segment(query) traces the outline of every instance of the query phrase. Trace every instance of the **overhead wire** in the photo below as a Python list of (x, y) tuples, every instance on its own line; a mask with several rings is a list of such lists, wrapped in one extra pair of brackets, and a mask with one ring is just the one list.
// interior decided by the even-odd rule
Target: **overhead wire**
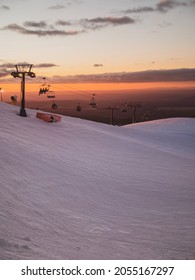
[[(75, 87), (73, 87), (69, 85), (65, 85), (64, 87), (60, 87), (55, 85), (52, 85), (52, 87), (58, 89), (62, 91), (66, 91), (68, 87), (70, 90), (71, 88), (71, 92), (77, 95), (81, 95), (89, 98), (89, 96), (94, 95), (96, 95), (92, 92), (88, 91), (79, 89)], [(13, 67), (16, 65), (16, 64), (8, 62), (0, 58), (0, 62), (1, 61)], [(40, 79), (40, 83), (43, 78), (36, 77), (36, 82), (33, 78), (33, 80), (31, 80), (31, 84), (32, 83), (36, 84), (37, 83), (37, 79)], [(50, 83), (54, 84), (57, 82), (55, 81), (50, 78), (47, 78), (46, 76), (46, 78), (49, 83), (50, 85)], [(98, 99), (100, 98), (101, 99), (106, 99), (101, 96), (99, 96)], [(66, 89), (64, 88), (65, 86), (66, 88)]]
[(14, 66), (16, 64), (12, 64), (2, 59), (0, 59), (0, 61), (1, 61), (9, 65)]

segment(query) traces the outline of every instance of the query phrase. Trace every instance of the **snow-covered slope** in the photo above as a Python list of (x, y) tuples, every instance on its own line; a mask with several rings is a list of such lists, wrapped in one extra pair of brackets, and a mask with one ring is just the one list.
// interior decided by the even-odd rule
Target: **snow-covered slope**
[(170, 119), (150, 122), (121, 127), (115, 127), (107, 125), (63, 116), (61, 123), (48, 123), (36, 118), (36, 111), (28, 110), (28, 118), (23, 118), (17, 115), (19, 108), (1, 103), (0, 110), (0, 259), (195, 259), (195, 119)]

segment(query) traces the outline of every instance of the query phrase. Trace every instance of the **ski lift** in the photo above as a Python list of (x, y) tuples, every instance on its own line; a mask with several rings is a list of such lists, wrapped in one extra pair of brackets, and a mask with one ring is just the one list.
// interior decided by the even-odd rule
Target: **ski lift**
[(95, 94), (93, 94), (89, 104), (92, 108), (97, 108), (97, 104), (95, 98)]
[(144, 121), (148, 121), (150, 118), (150, 113), (148, 109), (142, 116), (142, 118)]
[(41, 87), (39, 91), (39, 95), (44, 94), (46, 94), (49, 90), (49, 88), (47, 87)]
[(14, 96), (11, 96), (11, 97), (12, 102), (15, 106), (17, 102), (17, 95), (12, 95)]
[(76, 111), (80, 112), (82, 109), (80, 105), (80, 103), (79, 103), (76, 108)]
[(11, 100), (13, 101), (17, 101), (17, 95), (13, 95), (12, 97), (11, 95)]
[(48, 93), (49, 91), (50, 85), (46, 85), (45, 79), (47, 78), (43, 77), (44, 82), (41, 86), (39, 91), (39, 95)]
[(130, 103), (128, 106), (132, 108), (133, 114), (132, 124), (133, 123), (137, 122), (136, 121), (136, 112), (138, 107), (141, 107), (141, 104), (140, 103), (134, 104)]
[(127, 104), (126, 102), (122, 108), (121, 107), (121, 112), (124, 113), (126, 113), (128, 110)]
[(57, 105), (54, 101), (53, 99), (52, 108), (53, 109), (57, 109), (58, 106)]
[(47, 98), (55, 98), (55, 92), (53, 91), (48, 91), (47, 94)]

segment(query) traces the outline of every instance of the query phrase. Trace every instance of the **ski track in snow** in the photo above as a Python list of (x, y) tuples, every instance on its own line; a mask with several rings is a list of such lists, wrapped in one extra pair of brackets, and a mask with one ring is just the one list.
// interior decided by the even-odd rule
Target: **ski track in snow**
[(48, 123), (36, 118), (36, 111), (27, 109), (28, 117), (24, 118), (18, 116), (19, 108), (1, 102), (0, 107), (0, 153), (1, 157), (0, 176), (0, 259), (195, 259), (195, 140), (195, 119), (179, 118), (161, 120), (135, 124), (122, 127), (117, 127), (64, 116), (61, 123)]

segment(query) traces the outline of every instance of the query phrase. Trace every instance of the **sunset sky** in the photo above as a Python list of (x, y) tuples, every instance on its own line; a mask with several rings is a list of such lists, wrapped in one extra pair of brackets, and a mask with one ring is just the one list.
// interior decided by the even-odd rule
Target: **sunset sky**
[(42, 77), (46, 76), (55, 83), (70, 82), (118, 83), (163, 82), (191, 81), (195, 80), (195, 38), (194, 34), (195, 24), (195, 0), (189, 0), (96, 0), (47, 0), (43, 1), (33, 0), (0, 0), (0, 38), (1, 42), (0, 63), (0, 88), (10, 80), (16, 83), (9, 73), (14, 70), (13, 65), (23, 63), (33, 63), (33, 71), (37, 74), (36, 83), (40, 83)]

